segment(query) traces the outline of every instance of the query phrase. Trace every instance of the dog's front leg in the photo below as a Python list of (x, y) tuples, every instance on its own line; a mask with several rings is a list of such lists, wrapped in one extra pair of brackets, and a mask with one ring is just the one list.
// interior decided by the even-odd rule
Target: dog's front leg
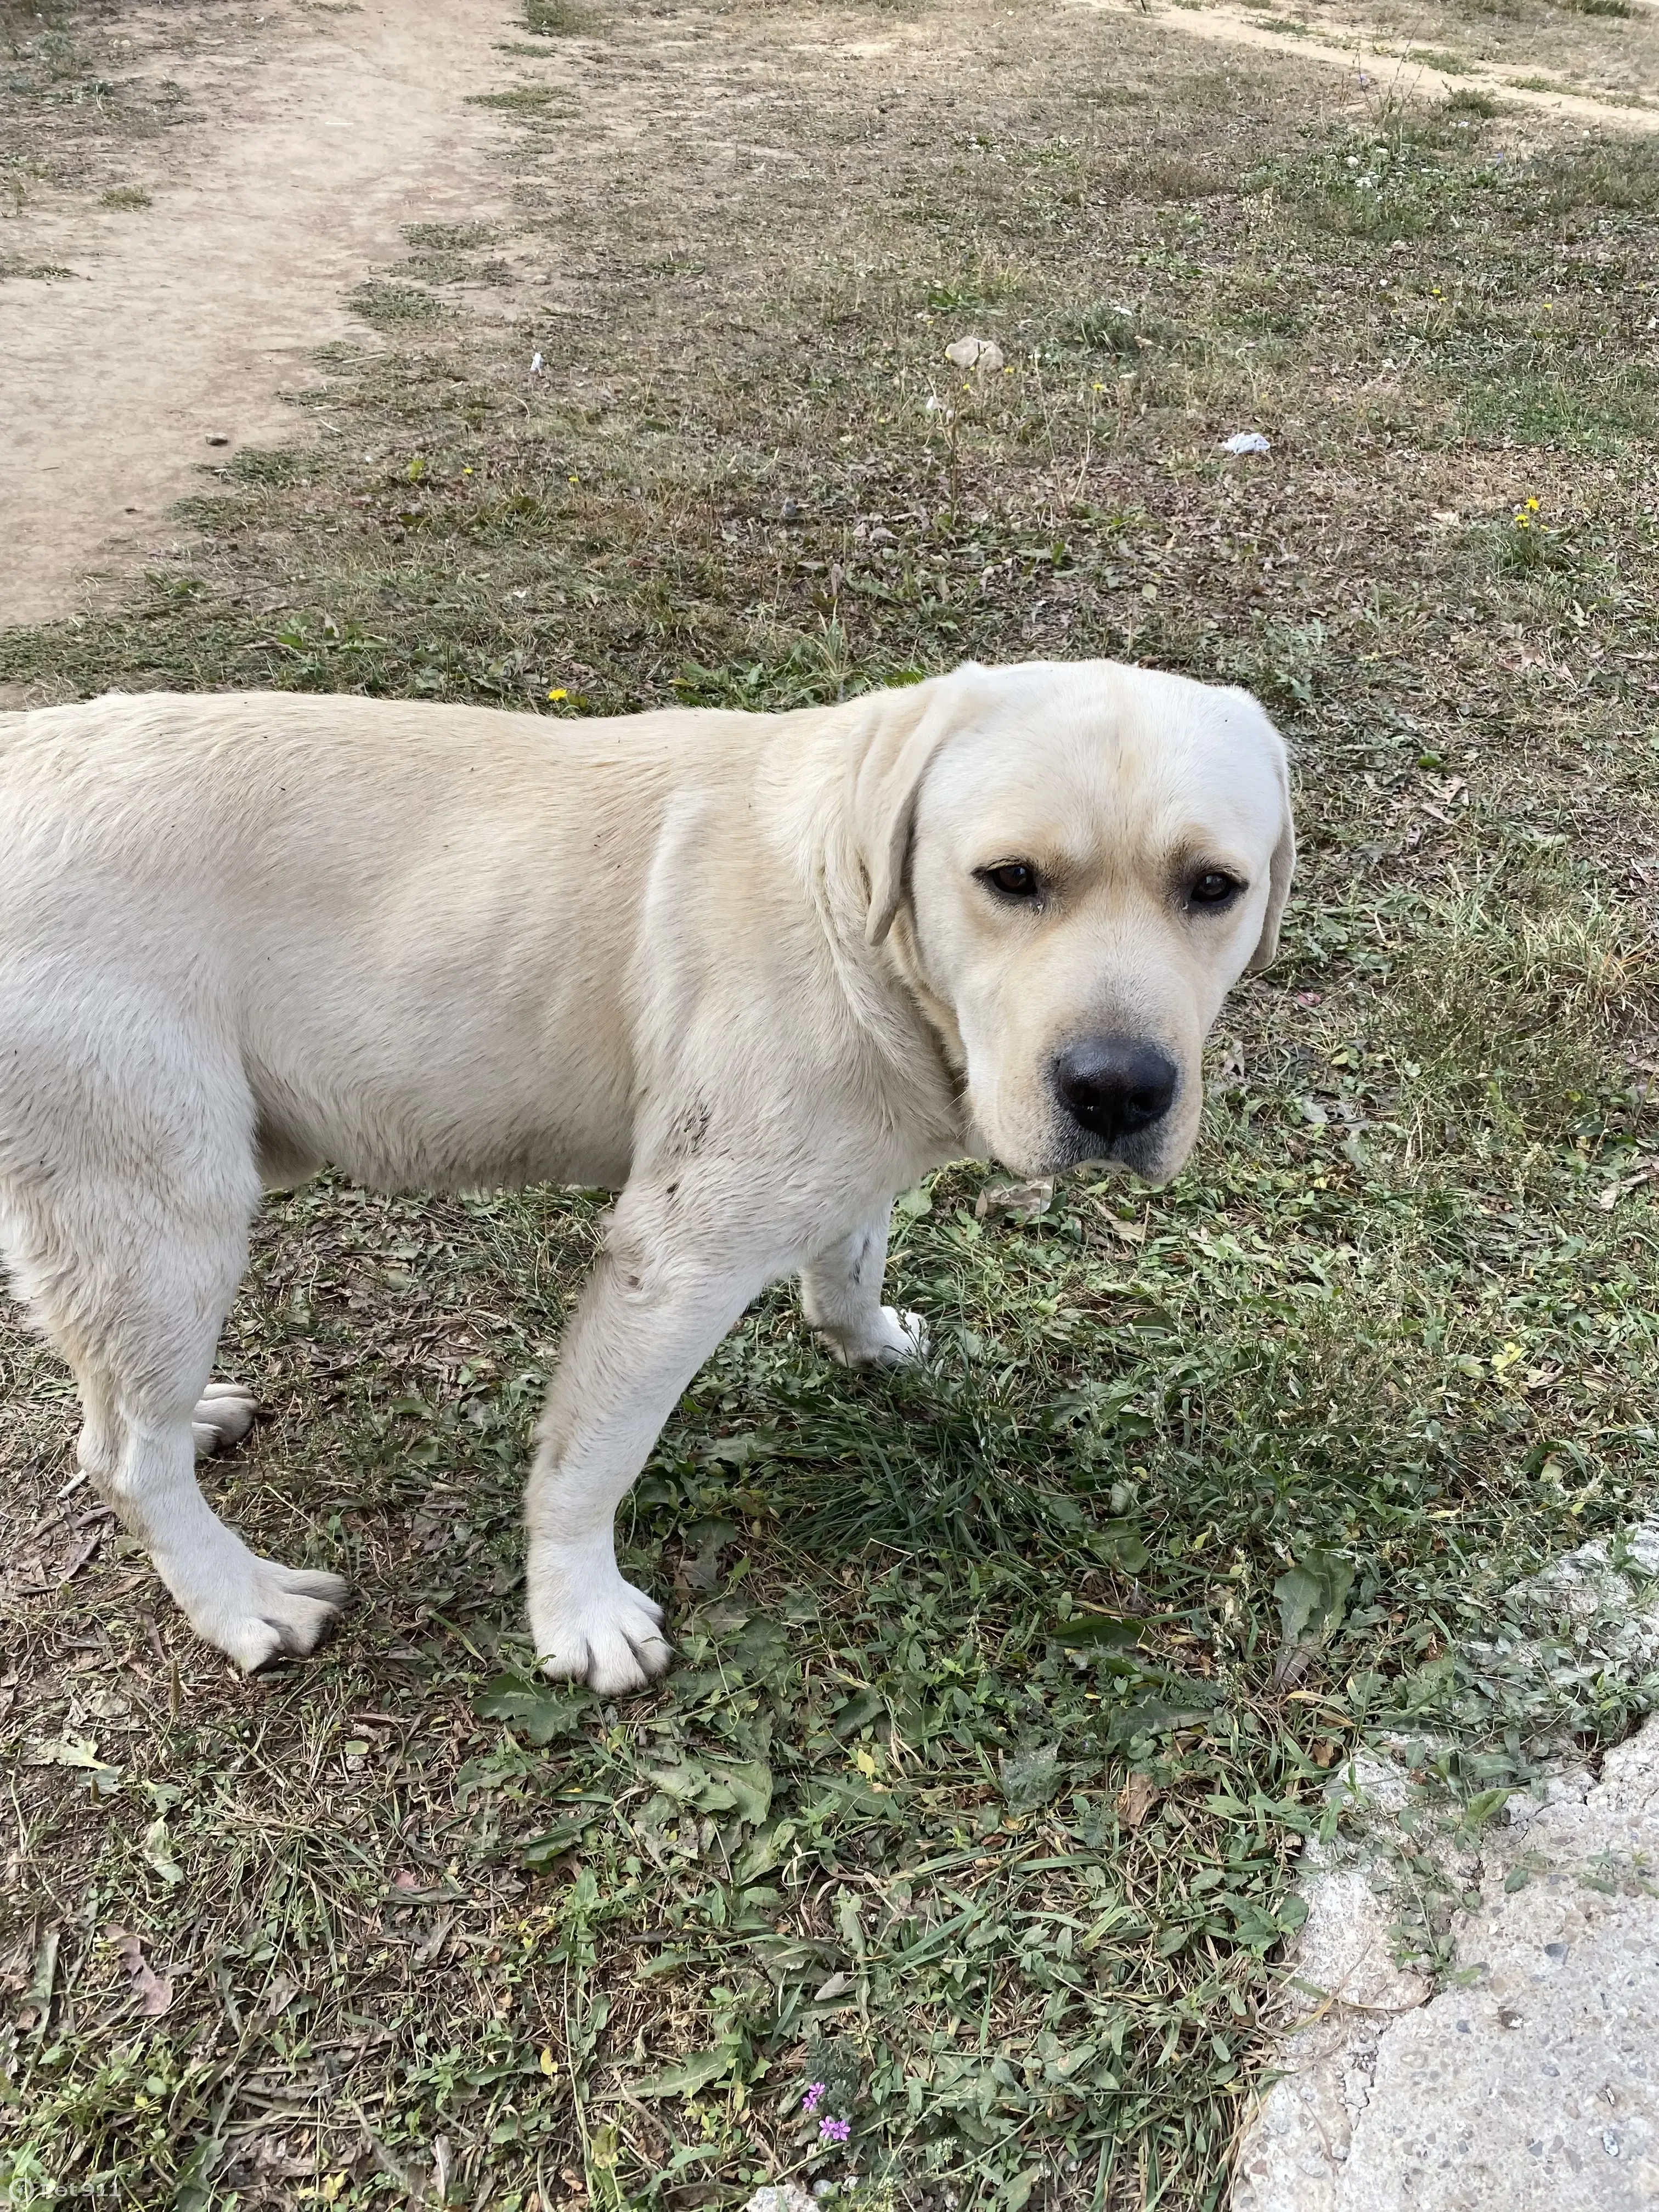
[(623, 1580), (615, 1561), (614, 1510), (640, 1472), (664, 1423), (697, 1370), (761, 1288), (785, 1269), (740, 1251), (742, 1231), (723, 1230), (714, 1207), (704, 1210), (689, 1188), (674, 1182), (653, 1188), (631, 1186), (619, 1202), (605, 1247), (568, 1330), (542, 1423), (527, 1496), (529, 1613), (538, 1662), (550, 1674), (579, 1677), (606, 1695), (638, 1689), (670, 1664), (659, 1605)]
[(801, 1271), (802, 1308), (809, 1324), (826, 1339), (835, 1357), (844, 1364), (899, 1364), (915, 1359), (927, 1351), (927, 1330), (921, 1316), (880, 1304), (890, 1214), (886, 1210), (837, 1240)]

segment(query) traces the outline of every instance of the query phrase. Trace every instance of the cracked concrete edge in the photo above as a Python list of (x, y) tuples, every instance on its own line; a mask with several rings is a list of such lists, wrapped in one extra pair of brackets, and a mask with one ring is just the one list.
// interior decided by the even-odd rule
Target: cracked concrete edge
[[(1577, 2077), (1602, 2060), (1609, 2003), (1626, 2023), (1659, 2015), (1659, 1718), (1607, 1755), (1601, 1780), (1564, 1760), (1531, 1792), (1513, 1796), (1485, 1836), (1408, 1834), (1401, 1820), (1417, 1795), (1403, 1760), (1375, 1752), (1358, 1755), (1337, 1779), (1348, 1836), (1307, 1844), (1299, 1884), (1309, 1917), (1287, 1952), (1272, 2081), (1240, 2136), (1231, 2212), (1460, 2212), (1485, 2205), (1611, 2208), (1659, 2202), (1659, 2102), (1644, 2108), (1648, 2088), (1659, 2101), (1659, 2065), (1646, 2066), (1644, 2025), (1620, 2082), (1601, 2085), (1626, 2106), (1623, 2132)], [(1659, 1522), (1580, 1547), (1510, 1593), (1510, 1612), (1538, 1621), (1538, 1641), (1516, 1635), (1471, 1650), (1500, 1652), (1509, 1672), (1565, 1637), (1636, 1677), (1659, 1658)], [(1397, 1958), (1401, 1854), (1431, 1850), (1442, 1885), (1464, 1900), (1449, 1930), (1455, 1963), (1438, 1996), (1423, 1960)], [(1528, 1987), (1540, 1960), (1565, 1963), (1577, 1942), (1582, 1960), (1548, 2018), (1529, 2038), (1527, 2014), (1497, 2002), (1501, 1984)], [(1539, 2094), (1516, 2109), (1503, 2090), (1512, 2061), (1525, 2055), (1539, 2070)], [(1584, 1917), (1579, 1893), (1606, 1897), (1607, 1864), (1618, 1866), (1609, 1903)], [(1462, 2112), (1458, 2080), (1483, 2084), (1479, 2110)], [(1560, 1919), (1553, 1950), (1532, 1923)], [(1462, 2130), (1449, 2151), (1445, 2129)]]

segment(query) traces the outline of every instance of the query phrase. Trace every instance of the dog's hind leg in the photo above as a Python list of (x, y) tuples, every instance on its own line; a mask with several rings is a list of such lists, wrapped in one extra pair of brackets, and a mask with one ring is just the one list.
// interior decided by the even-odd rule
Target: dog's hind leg
[(88, 1478), (141, 1543), (197, 1632), (250, 1672), (278, 1655), (311, 1650), (344, 1598), (344, 1584), (333, 1574), (289, 1569), (256, 1556), (210, 1509), (193, 1478), (198, 1447), (245, 1431), (253, 1414), (246, 1393), (207, 1393), (218, 1334), (245, 1264), (246, 1229), (259, 1193), (231, 1083), (216, 1097), (210, 1073), (199, 1070), (187, 1103), (143, 1115), (139, 1127), (100, 1130), (98, 1149), (69, 1144), (52, 1177), (0, 1191), (0, 1226), (15, 1285), (44, 1332), (63, 1352), (77, 1377), (84, 1417), (78, 1457)]
[(918, 1358), (927, 1349), (927, 1328), (920, 1316), (881, 1304), (880, 1294), (885, 1263), (889, 1216), (884, 1212), (843, 1236), (801, 1271), (802, 1307), (809, 1324), (826, 1339), (834, 1357), (844, 1364), (900, 1364)]

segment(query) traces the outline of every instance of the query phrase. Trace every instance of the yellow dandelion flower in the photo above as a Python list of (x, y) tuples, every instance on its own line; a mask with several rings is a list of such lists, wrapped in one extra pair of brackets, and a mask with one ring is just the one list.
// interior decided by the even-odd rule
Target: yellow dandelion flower
[(568, 697), (568, 690), (562, 688), (550, 690), (546, 695), (549, 702), (563, 702)]

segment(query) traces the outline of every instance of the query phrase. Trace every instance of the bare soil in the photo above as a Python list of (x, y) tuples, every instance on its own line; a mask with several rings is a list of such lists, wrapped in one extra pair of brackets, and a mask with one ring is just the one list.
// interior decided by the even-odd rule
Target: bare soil
[[(58, 175), (32, 178), (0, 233), (0, 255), (15, 273), (0, 287), (0, 367), (9, 428), (0, 444), (0, 624), (42, 621), (76, 611), (177, 539), (167, 513), (206, 464), (252, 444), (270, 447), (305, 427), (291, 402), (314, 378), (312, 354), (328, 341), (375, 342), (349, 297), (373, 268), (403, 252), (404, 225), (490, 222), (502, 209), (502, 178), (489, 162), (501, 118), (465, 98), (501, 80), (494, 42), (516, 27), (504, 6), (428, 7), (417, 0), (378, 0), (337, 9), (271, 0), (261, 8), (137, 9), (106, 34), (103, 60), (121, 82), (57, 116)], [(156, 82), (167, 87), (166, 125), (142, 136), (122, 131), (123, 111)]]

